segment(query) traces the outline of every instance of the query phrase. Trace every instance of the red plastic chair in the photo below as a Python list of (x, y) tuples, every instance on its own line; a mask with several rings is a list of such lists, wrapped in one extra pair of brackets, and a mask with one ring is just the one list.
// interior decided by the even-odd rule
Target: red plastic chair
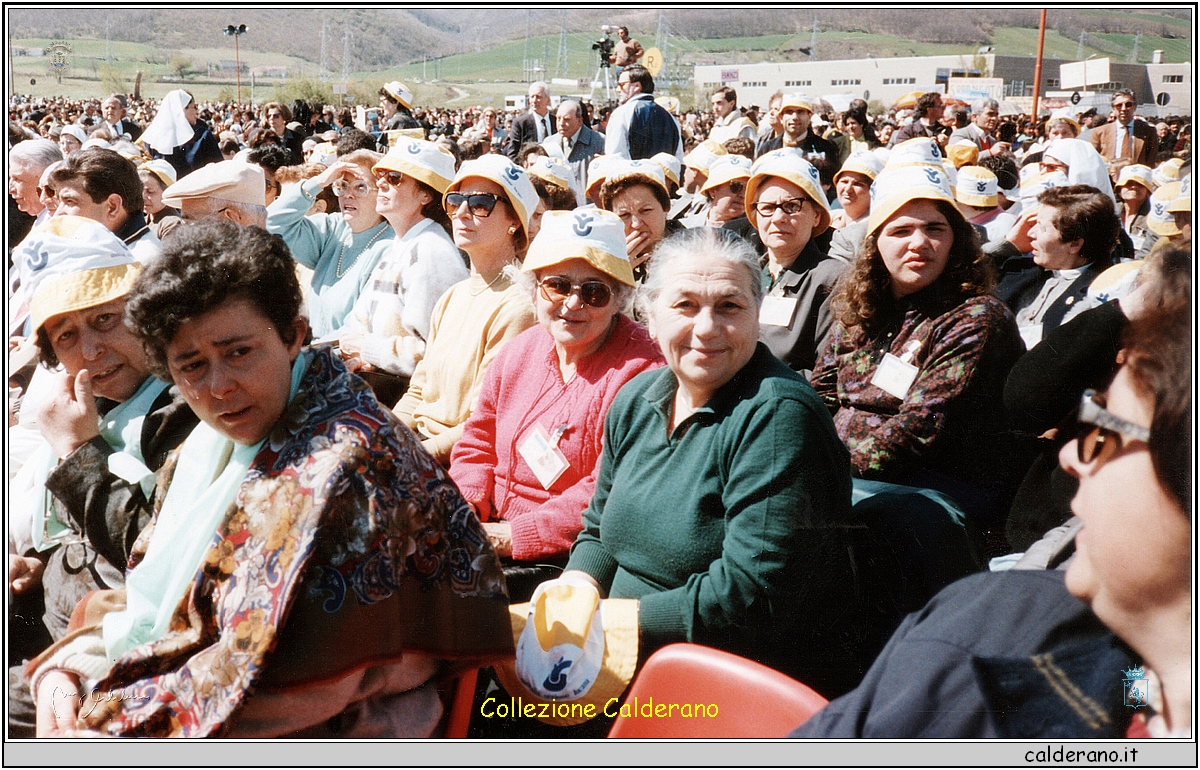
[[(730, 653), (690, 643), (679, 643), (666, 646), (652, 655), (634, 680), (624, 700), (630, 713), (621, 712), (609, 731), (608, 738), (782, 738), (818, 711), (829, 701), (813, 689), (771, 668)], [(683, 716), (683, 704), (692, 706), (690, 716)]]
[(445, 738), (466, 738), (471, 716), (471, 712), (478, 675), (479, 668), (474, 668), (465, 671), (459, 676), (454, 686), (454, 692), (451, 702), (444, 735)]

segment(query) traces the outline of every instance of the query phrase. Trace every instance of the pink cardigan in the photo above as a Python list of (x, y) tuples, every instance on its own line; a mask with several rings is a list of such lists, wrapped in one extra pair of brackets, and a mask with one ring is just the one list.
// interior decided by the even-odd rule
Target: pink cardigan
[[(540, 324), (527, 330), (502, 347), (485, 375), (478, 403), (452, 453), (450, 474), (466, 500), (477, 506), (481, 519), (502, 519), (512, 524), (513, 560), (524, 561), (566, 553), (582, 528), (582, 515), (592, 496), (601, 453), (605, 414), (620, 388), (637, 374), (662, 366), (665, 359), (644, 328), (623, 315), (602, 349), (578, 363), (575, 377), (564, 385), (552, 337)], [(536, 423), (550, 434), (563, 423), (569, 426), (557, 445), (571, 464), (546, 491), (517, 449)]]

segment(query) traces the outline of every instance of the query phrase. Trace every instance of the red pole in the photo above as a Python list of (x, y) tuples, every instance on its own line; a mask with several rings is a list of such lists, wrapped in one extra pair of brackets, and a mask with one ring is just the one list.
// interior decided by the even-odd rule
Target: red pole
[(1031, 118), (1035, 126), (1038, 118), (1038, 112), (1040, 89), (1042, 81), (1042, 73), (1044, 38), (1046, 27), (1046, 20), (1047, 12), (1043, 8), (1040, 13), (1039, 31), (1037, 55), (1035, 66), (1032, 111)]
[[(233, 51), (234, 67), (238, 68), (238, 104), (241, 105), (241, 50), (238, 46), (238, 41), (241, 36), (238, 32), (234, 32), (233, 37)], [(1042, 71), (1042, 59), (1038, 58), (1038, 72)], [(1042, 11), (1042, 22), (1045, 23), (1046, 17), (1046, 12)], [(1037, 96), (1033, 96), (1033, 103), (1037, 104)]]

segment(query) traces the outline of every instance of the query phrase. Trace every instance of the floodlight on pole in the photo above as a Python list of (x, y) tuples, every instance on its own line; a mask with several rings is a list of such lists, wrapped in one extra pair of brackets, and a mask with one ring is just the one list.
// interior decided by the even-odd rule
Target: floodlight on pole
[(233, 36), (235, 40), (235, 63), (237, 82), (237, 101), (241, 105), (240, 78), (240, 54), (239, 37), (247, 32), (247, 28), (245, 24), (235, 26), (229, 24), (223, 31), (225, 35)]

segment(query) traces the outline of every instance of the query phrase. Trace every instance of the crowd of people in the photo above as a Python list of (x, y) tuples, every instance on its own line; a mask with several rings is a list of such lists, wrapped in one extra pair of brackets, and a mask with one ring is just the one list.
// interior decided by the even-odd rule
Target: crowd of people
[[(611, 720), (515, 727), (479, 717), (484, 696), (576, 701), (624, 691), (639, 664), (666, 644), (690, 641), (747, 656), (809, 685), (833, 701), (793, 734), (799, 737), (1187, 737), (1191, 735), (1191, 123), (1141, 121), (1132, 92), (1114, 92), (1111, 115), (1002, 116), (995, 99), (965, 105), (929, 92), (908, 110), (873, 116), (861, 100), (833, 116), (804, 94), (776, 92), (761, 115), (722, 85), (700, 113), (660, 95), (623, 29), (617, 103), (597, 110), (533, 82), (523, 111), (419, 105), (402, 81), (381, 85), (377, 126), (350, 111), (313, 103), (201, 104), (184, 89), (155, 100), (11, 99), (9, 131), (9, 737), (427, 737), (441, 734), (457, 676), (479, 667), (472, 736), (597, 737)], [(1145, 709), (1129, 709), (1121, 671), (1143, 671)]]

